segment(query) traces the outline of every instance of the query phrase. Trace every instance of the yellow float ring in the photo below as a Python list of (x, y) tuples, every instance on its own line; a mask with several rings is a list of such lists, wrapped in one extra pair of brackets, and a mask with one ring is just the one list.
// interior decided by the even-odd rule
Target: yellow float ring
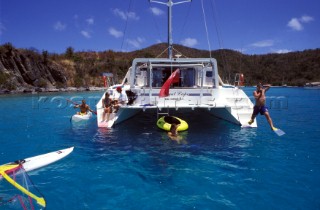
[[(168, 131), (170, 131), (171, 125), (171, 124), (166, 122), (164, 119), (165, 116), (164, 116), (160, 118), (159, 118), (157, 122), (157, 126), (161, 129)], [(184, 131), (188, 129), (188, 125), (187, 122), (177, 117), (172, 116), (181, 122), (180, 123), (180, 127), (179, 125), (177, 131)]]

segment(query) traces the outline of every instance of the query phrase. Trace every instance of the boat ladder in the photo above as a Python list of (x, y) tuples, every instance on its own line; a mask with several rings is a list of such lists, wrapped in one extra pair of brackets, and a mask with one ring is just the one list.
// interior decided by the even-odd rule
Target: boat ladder
[(168, 106), (166, 112), (161, 112), (161, 111), (158, 107), (157, 110), (157, 119), (159, 119), (159, 115), (161, 117), (162, 116), (166, 116), (164, 115), (168, 116), (169, 114), (169, 109)]

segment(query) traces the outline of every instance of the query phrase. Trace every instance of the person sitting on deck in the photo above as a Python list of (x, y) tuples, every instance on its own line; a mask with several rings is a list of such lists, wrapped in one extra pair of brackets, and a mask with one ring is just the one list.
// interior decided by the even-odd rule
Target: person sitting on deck
[(87, 111), (93, 112), (94, 112), (94, 111), (90, 109), (89, 105), (87, 105), (85, 100), (83, 99), (81, 104), (78, 104), (73, 107), (76, 108), (80, 108), (80, 112), (77, 112), (78, 115), (85, 115), (89, 112)]
[(103, 115), (102, 117), (102, 121), (105, 121), (105, 116), (107, 113), (107, 122), (109, 119), (110, 113), (112, 113), (112, 108), (113, 102), (111, 98), (110, 99), (110, 95), (107, 91), (105, 94), (105, 96), (102, 100), (102, 106), (104, 109)]
[(126, 93), (124, 92), (126, 91), (123, 92), (121, 87), (117, 87), (116, 90), (113, 95), (113, 100), (115, 101), (114, 106), (115, 112), (117, 112), (118, 111), (120, 107), (126, 105), (128, 102), (128, 98)]

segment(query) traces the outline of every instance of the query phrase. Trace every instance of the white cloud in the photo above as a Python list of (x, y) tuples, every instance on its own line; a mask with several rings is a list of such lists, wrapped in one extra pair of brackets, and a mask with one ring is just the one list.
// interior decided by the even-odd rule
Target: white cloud
[(93, 25), (94, 23), (94, 18), (89, 18), (87, 19), (86, 20), (87, 24), (89, 25)]
[(82, 30), (81, 33), (84, 37), (89, 39), (90, 37), (91, 39), (91, 33), (88, 31)]
[(291, 50), (285, 49), (277, 49), (279, 50), (274, 50), (275, 53), (281, 54), (291, 52)]
[(114, 14), (124, 20), (130, 19), (134, 20), (138, 20), (140, 19), (139, 16), (135, 15), (137, 14), (133, 12), (126, 12), (122, 11), (119, 9), (114, 9), (113, 12)]
[(234, 49), (234, 50), (239, 52), (242, 53), (246, 52), (248, 50), (246, 48), (243, 48), (239, 49)]
[(137, 40), (139, 43), (142, 43), (146, 40), (144, 38), (138, 37)]
[(274, 41), (272, 40), (261, 40), (263, 41), (256, 42), (252, 44), (251, 45), (251, 46), (256, 47), (262, 47), (260, 48), (265, 47), (269, 47), (274, 45)]
[(198, 44), (198, 43), (197, 39), (193, 38), (187, 38), (183, 40), (180, 42), (180, 43), (185, 46), (189, 47), (193, 47)]
[(128, 44), (135, 48), (141, 48), (141, 44), (145, 41), (145, 39), (140, 37), (135, 38), (137, 39), (129, 39), (127, 40)]
[(62, 31), (66, 29), (67, 25), (62, 23), (59, 21), (58, 21), (53, 25), (55, 26), (53, 26), (56, 31)]
[(127, 16), (129, 19), (138, 20), (140, 19), (139, 16), (138, 16), (133, 12), (129, 12), (128, 11)]
[(288, 22), (287, 26), (293, 29), (293, 30), (300, 31), (304, 28), (303, 27), (299, 20), (297, 18), (293, 18)]
[(302, 22), (307, 23), (314, 20), (314, 18), (310, 16), (305, 15), (301, 17), (300, 20)]
[(109, 34), (115, 37), (115, 38), (119, 38), (123, 36), (123, 32), (119, 31), (112, 27), (108, 29)]
[(295, 17), (290, 20), (287, 25), (287, 26), (296, 31), (302, 31), (303, 29), (303, 23), (308, 23), (314, 20), (314, 18), (310, 16), (306, 15), (304, 15), (299, 18), (295, 18)]
[(157, 16), (161, 16), (160, 15), (164, 14), (164, 11), (156, 7), (151, 7), (150, 9), (153, 14)]

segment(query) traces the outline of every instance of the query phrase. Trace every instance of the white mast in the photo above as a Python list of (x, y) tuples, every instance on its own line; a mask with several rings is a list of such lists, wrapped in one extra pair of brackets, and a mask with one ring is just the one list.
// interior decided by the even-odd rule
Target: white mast
[(167, 3), (159, 1), (153, 0), (148, 0), (151, 2), (162, 4), (168, 6), (168, 55), (169, 59), (172, 59), (172, 51), (173, 47), (172, 34), (172, 6), (183, 3), (190, 2), (193, 0), (187, 0), (174, 3), (172, 0), (168, 0), (168, 2)]

